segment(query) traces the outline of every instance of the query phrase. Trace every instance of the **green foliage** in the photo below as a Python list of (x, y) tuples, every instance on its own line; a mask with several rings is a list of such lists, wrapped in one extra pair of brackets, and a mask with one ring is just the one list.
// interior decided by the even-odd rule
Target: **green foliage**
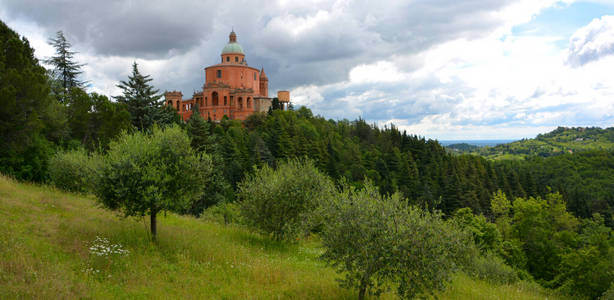
[(49, 175), (53, 185), (65, 191), (82, 192), (93, 192), (98, 177), (102, 167), (102, 160), (100, 156), (95, 154), (88, 154), (84, 149), (80, 148), (79, 149), (70, 151), (64, 151), (56, 153), (49, 161)]
[(482, 255), (477, 255), (473, 256), (469, 265), (465, 269), (471, 276), (488, 282), (500, 284), (510, 284), (520, 280), (516, 270), (515, 270), (504, 262), (499, 256), (492, 252), (487, 252)]
[(483, 147), (475, 149), (469, 148), (458, 150), (460, 151), (473, 153), (481, 155), (490, 159), (502, 159), (507, 158), (520, 159), (533, 156), (546, 157), (561, 155), (567, 153), (574, 153), (592, 150), (614, 150), (614, 127), (604, 129), (596, 127), (560, 127), (548, 133), (538, 135), (533, 139), (524, 139), (510, 143), (502, 144), (492, 147)]
[(555, 281), (562, 286), (559, 289), (569, 294), (595, 299), (606, 292), (606, 291), (614, 281), (614, 241), (612, 230), (604, 225), (604, 220), (601, 215), (595, 214), (592, 219), (587, 219), (583, 221), (581, 234), (579, 236), (579, 242), (576, 248), (572, 251), (568, 251), (563, 255), (561, 272)]
[(97, 93), (88, 94), (83, 90), (79, 88), (72, 88), (66, 96), (67, 105), (66, 109), (68, 120), (69, 134), (70, 138), (75, 140), (90, 150), (95, 150), (101, 148), (106, 149), (110, 141), (116, 137), (123, 131), (131, 128), (130, 117), (125, 104), (110, 101), (106, 96), (95, 94)]
[(153, 79), (148, 75), (142, 75), (139, 71), (135, 61), (132, 67), (132, 74), (128, 77), (128, 81), (121, 81), (117, 86), (122, 90), (123, 95), (115, 97), (118, 102), (126, 104), (131, 117), (131, 121), (133, 126), (142, 131), (150, 130), (155, 123), (160, 125), (176, 123), (178, 119), (176, 112), (170, 108), (163, 107), (161, 98), (162, 96), (150, 83)]
[(220, 223), (227, 224), (242, 224), (241, 212), (239, 204), (230, 202), (220, 202), (215, 205), (208, 208), (202, 217), (206, 219), (211, 219)]
[(55, 55), (45, 60), (44, 62), (54, 67), (51, 73), (51, 77), (58, 83), (59, 89), (53, 89), (56, 96), (60, 102), (65, 103), (67, 94), (74, 88), (82, 88), (85, 83), (78, 80), (78, 77), (82, 72), (81, 68), (84, 64), (79, 64), (74, 61), (74, 55), (76, 52), (70, 50), (71, 44), (66, 39), (62, 31), (58, 31), (55, 38), (50, 38), (49, 43), (56, 51)]
[[(212, 146), (215, 142), (214, 138), (211, 134), (210, 129), (210, 125), (202, 117), (199, 113), (193, 113), (190, 118), (187, 122), (186, 127), (187, 132), (191, 139), (191, 145), (196, 151), (200, 152), (204, 151), (211, 150)], [(198, 112), (198, 104), (196, 104), (194, 110), (194, 111)]]
[(489, 251), (499, 251), (501, 247), (501, 241), (502, 243), (501, 235), (495, 224), (488, 222), (484, 216), (482, 215), (477, 216), (473, 214), (470, 208), (462, 208), (456, 211), (452, 220), (456, 224), (461, 228), (468, 230), (472, 235), (475, 243), (482, 253)]
[(512, 237), (517, 239), (522, 242), (524, 252), (527, 257), (527, 269), (536, 279), (544, 281), (551, 281), (555, 276), (561, 261), (562, 251), (568, 242), (568, 236), (572, 235), (578, 224), (577, 219), (567, 212), (564, 203), (560, 194), (549, 194), (545, 199), (539, 198), (518, 198), (514, 201), (513, 206), (514, 215), (512, 219)]
[(605, 292), (603, 294), (600, 298), (602, 300), (614, 300), (614, 283), (612, 283), (609, 289)]
[(45, 139), (45, 135), (55, 136), (56, 132), (50, 128), (62, 123), (62, 115), (53, 104), (53, 98), (49, 96), (49, 88), (45, 69), (40, 66), (34, 55), (34, 51), (25, 38), (20, 39), (19, 35), (0, 21), (0, 139), (3, 143), (0, 149), (0, 172), (10, 175), (22, 180), (43, 181), (47, 176), (47, 161), (53, 152), (53, 145)]
[(241, 208), (241, 212), (248, 225), (258, 229), (263, 232), (271, 235), (277, 240), (293, 240), (302, 236), (310, 231), (309, 217), (313, 210), (323, 201), (330, 196), (333, 189), (331, 181), (316, 169), (313, 162), (293, 159), (281, 163), (274, 169), (266, 165), (246, 177), (238, 186), (237, 197)]
[(211, 164), (207, 155), (196, 155), (190, 146), (189, 136), (177, 126), (172, 126), (165, 129), (154, 127), (151, 135), (140, 132), (130, 134), (124, 133), (118, 140), (111, 142), (105, 161), (99, 181), (96, 186), (96, 193), (101, 203), (108, 208), (121, 210), (126, 216), (143, 216), (149, 213), (152, 223), (151, 229), (155, 239), (155, 218), (157, 213), (167, 211), (182, 211), (203, 193), (203, 180), (210, 172)]
[(389, 196), (382, 196), (370, 182), (366, 182), (363, 189), (345, 186), (332, 200), (326, 202), (317, 213), (324, 216), (321, 238), (325, 251), (322, 258), (346, 276), (341, 282), (343, 287), (356, 287), (359, 291), (359, 300), (367, 293), (377, 295), (395, 285), (399, 297), (410, 299), (420, 295), (427, 295), (444, 288), (452, 273), (457, 267), (457, 262), (462, 261), (466, 258), (470, 237), (449, 223), (442, 220), (439, 214), (433, 214), (408, 205), (396, 194)]

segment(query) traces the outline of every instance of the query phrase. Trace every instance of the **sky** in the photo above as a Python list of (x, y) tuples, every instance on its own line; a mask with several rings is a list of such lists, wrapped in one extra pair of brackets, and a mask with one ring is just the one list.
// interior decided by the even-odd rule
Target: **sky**
[(0, 19), (29, 40), (38, 58), (43, 59), (54, 54), (54, 49), (46, 42), (61, 29), (77, 53), (77, 61), (85, 64), (82, 79), (89, 81), (88, 91), (113, 96), (120, 94), (117, 83), (128, 78), (132, 62), (137, 62), (141, 73), (152, 75), (154, 86), (162, 91), (180, 90), (187, 99), (204, 84), (204, 67), (218, 63), (229, 33), (234, 28), (250, 66), (264, 69), (269, 79), (269, 92), (274, 95), (277, 90), (290, 90), (292, 102), (297, 106), (307, 106), (316, 114), (335, 120), (361, 118), (381, 126), (392, 124), (412, 134), (443, 140), (530, 138), (560, 126), (614, 127), (614, 0), (461, 0), (358, 1), (338, 0), (221, 1), (69, 0), (0, 0)]

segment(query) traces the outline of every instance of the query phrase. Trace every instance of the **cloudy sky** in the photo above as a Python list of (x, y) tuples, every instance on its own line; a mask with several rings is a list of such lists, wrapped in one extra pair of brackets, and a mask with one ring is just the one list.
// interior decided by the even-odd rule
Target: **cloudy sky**
[(0, 19), (30, 40), (39, 59), (53, 55), (53, 49), (45, 42), (61, 29), (78, 53), (78, 61), (86, 64), (83, 79), (91, 82), (89, 90), (111, 96), (118, 94), (117, 81), (127, 79), (132, 61), (138, 62), (142, 73), (153, 75), (155, 86), (161, 90), (180, 90), (187, 97), (202, 87), (205, 67), (216, 63), (233, 26), (250, 65), (258, 68), (264, 67), (269, 79), (270, 91), (290, 89), (294, 104), (304, 105), (326, 118), (352, 120), (359, 117), (381, 125), (392, 123), (408, 132), (439, 139), (514, 139), (534, 136), (561, 126), (614, 126), (614, 0), (565, 1), (547, 0), (510, 0), (306, 1), (196, 1), (172, 0), (168, 1), (0, 0)]

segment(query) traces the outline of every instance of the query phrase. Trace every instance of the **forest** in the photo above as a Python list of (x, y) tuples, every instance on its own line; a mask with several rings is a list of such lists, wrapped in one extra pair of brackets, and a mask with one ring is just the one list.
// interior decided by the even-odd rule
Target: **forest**
[[(411, 298), (440, 289), (457, 267), (474, 276), (505, 282), (527, 280), (569, 296), (595, 299), (614, 294), (614, 218), (614, 150), (604, 145), (612, 141), (612, 129), (564, 128), (518, 144), (508, 144), (459, 155), (448, 151), (437, 142), (403, 131), (392, 125), (381, 128), (364, 120), (334, 120), (315, 115), (305, 106), (284, 111), (275, 103), (268, 113), (254, 114), (244, 121), (226, 119), (216, 123), (195, 114), (184, 123), (172, 108), (164, 107), (160, 92), (151, 85), (151, 77), (140, 72), (135, 62), (130, 76), (117, 84), (124, 93), (112, 98), (87, 91), (87, 82), (80, 79), (82, 65), (75, 61), (68, 42), (60, 31), (50, 42), (58, 53), (44, 62), (54, 67), (47, 70), (37, 59), (27, 40), (0, 22), (0, 137), (4, 144), (0, 151), (0, 173), (22, 181), (53, 185), (67, 191), (95, 195), (102, 205), (130, 216), (151, 215), (150, 227), (155, 240), (156, 214), (166, 211), (193, 216), (222, 215), (225, 223), (240, 223), (278, 240), (290, 242), (310, 234), (318, 235), (326, 251), (321, 258), (343, 274), (342, 286), (357, 289), (360, 297), (379, 294), (392, 286), (399, 297)], [(491, 154), (539, 143), (510, 153), (525, 155), (524, 159), (489, 159)], [(569, 151), (563, 144), (581, 141), (582, 151)], [(574, 131), (564, 141), (559, 134)]]

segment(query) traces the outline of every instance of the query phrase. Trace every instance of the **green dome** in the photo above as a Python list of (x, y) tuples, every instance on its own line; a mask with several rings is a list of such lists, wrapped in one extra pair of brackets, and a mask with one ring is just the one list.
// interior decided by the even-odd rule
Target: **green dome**
[(244, 54), (242, 47), (237, 43), (235, 42), (230, 42), (223, 48), (222, 53), (223, 54), (237, 53)]

